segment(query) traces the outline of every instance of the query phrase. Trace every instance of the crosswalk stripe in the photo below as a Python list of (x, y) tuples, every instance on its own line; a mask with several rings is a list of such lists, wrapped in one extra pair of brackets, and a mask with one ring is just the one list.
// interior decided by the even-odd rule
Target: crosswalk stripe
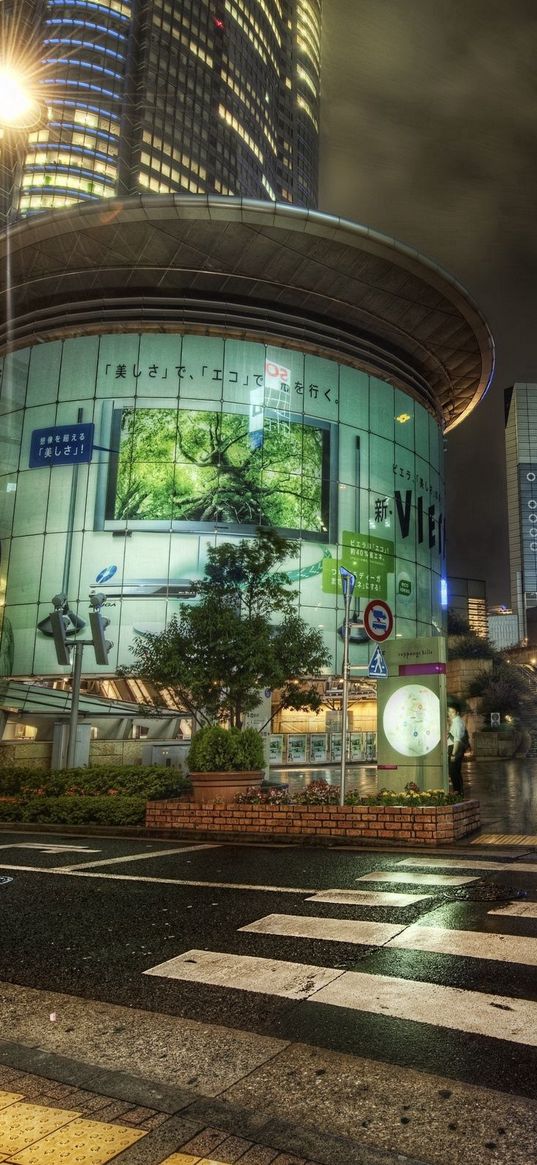
[(356, 882), (368, 881), (413, 884), (441, 886), (459, 886), (479, 880), (474, 876), (468, 876), (436, 874), (423, 874), (404, 871), (373, 871), (355, 879)]
[(487, 914), (503, 916), (503, 915), (516, 917), (537, 918), (537, 902), (521, 902), (517, 903), (511, 903), (504, 906), (489, 910)]
[(434, 858), (430, 857), (420, 858), (408, 858), (404, 859), (398, 863), (398, 868), (435, 869), (436, 868), (448, 870), (467, 869), (490, 871), (504, 871), (510, 869), (510, 863), (490, 861), (483, 861), (472, 859), (465, 860), (440, 857)]
[(305, 900), (312, 902), (323, 902), (329, 904), (335, 904), (380, 907), (380, 906), (405, 907), (430, 898), (430, 894), (419, 894), (391, 892), (380, 892), (361, 890), (330, 889), (318, 892)]
[(537, 862), (520, 862), (516, 859), (510, 862), (491, 862), (475, 860), (463, 860), (438, 857), (440, 858), (418, 858), (414, 859), (408, 858), (398, 862), (398, 867), (410, 868), (445, 869), (470, 869), (487, 871), (520, 872), (537, 874)]
[(537, 1046), (537, 1003), (529, 1000), (487, 994), (412, 980), (348, 971), (314, 994), (307, 1003), (323, 1004), (375, 1014), (384, 1017), (407, 1020), (531, 1046)]
[(415, 925), (411, 925), (386, 943), (387, 948), (436, 953), (499, 961), (530, 966), (537, 966), (537, 941), (530, 937), (441, 928)]
[(144, 974), (272, 995), (298, 1000), (304, 999), (342, 974), (341, 970), (249, 956), (240, 956), (218, 952), (203, 951), (194, 949), (147, 970)]
[(245, 932), (302, 938), (319, 939), (327, 941), (380, 946), (387, 942), (402, 931), (402, 925), (343, 919), (303, 916), (272, 914), (239, 928), (240, 932)]
[(143, 972), (149, 975), (281, 997), (369, 1013), (384, 1018), (394, 1018), (504, 1040), (522, 1045), (537, 1046), (537, 1003), (533, 1001), (454, 988), (419, 981), (353, 971), (349, 972), (310, 965), (208, 951), (192, 950)]

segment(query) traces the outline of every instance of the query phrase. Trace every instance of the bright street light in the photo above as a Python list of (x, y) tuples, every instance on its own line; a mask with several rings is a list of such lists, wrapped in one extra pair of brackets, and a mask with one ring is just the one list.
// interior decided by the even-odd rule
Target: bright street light
[(29, 129), (39, 122), (42, 115), (40, 102), (35, 98), (23, 72), (18, 71), (6, 66), (0, 66), (0, 125), (6, 129)]

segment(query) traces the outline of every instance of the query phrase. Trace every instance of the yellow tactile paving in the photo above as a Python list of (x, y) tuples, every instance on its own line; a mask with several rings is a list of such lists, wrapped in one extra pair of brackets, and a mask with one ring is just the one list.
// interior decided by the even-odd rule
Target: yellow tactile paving
[(507, 834), (491, 834), (487, 835), (481, 835), (477, 838), (473, 840), (471, 844), (478, 845), (509, 844), (514, 846), (519, 845), (529, 846), (530, 845), (537, 845), (537, 835)]
[(0, 1153), (10, 1156), (16, 1153), (75, 1119), (80, 1113), (72, 1111), (16, 1102), (0, 1110)]
[(189, 1154), (184, 1154), (180, 1152), (176, 1152), (162, 1161), (159, 1165), (201, 1165), (202, 1159), (197, 1156), (193, 1156)]
[(207, 1158), (176, 1152), (162, 1161), (159, 1165), (226, 1165), (226, 1163), (214, 1158)]
[(10, 1161), (17, 1165), (106, 1165), (111, 1159), (143, 1137), (147, 1135), (147, 1131), (136, 1130), (122, 1126), (82, 1119), (73, 1119), (69, 1124), (10, 1156)]
[(23, 1094), (7, 1092), (0, 1090), (0, 1109), (4, 1108), (16, 1102), (25, 1099)]

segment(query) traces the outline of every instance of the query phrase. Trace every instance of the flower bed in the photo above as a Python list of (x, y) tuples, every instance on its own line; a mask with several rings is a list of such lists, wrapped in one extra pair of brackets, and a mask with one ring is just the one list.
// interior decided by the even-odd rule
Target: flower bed
[(205, 839), (217, 836), (219, 840), (260, 840), (260, 835), (265, 839), (338, 845), (368, 841), (382, 843), (392, 841), (404, 845), (434, 845), (450, 843), (476, 831), (480, 825), (479, 801), (452, 802), (448, 804), (385, 804), (303, 804), (275, 803), (274, 799), (263, 802), (224, 805), (215, 801), (200, 806), (186, 800), (150, 801), (146, 809), (146, 827), (176, 836)]

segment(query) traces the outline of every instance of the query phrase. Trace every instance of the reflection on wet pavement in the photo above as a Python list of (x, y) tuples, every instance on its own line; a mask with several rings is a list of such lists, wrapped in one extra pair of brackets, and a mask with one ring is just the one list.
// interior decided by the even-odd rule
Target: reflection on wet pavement
[[(537, 834), (537, 759), (499, 760), (465, 761), (463, 772), (465, 793), (467, 797), (479, 799), (481, 806), (482, 828), (500, 833), (525, 834)], [(340, 768), (305, 768), (271, 770), (271, 783), (288, 785), (290, 793), (298, 791), (313, 780), (324, 779), (330, 784), (339, 785)], [(375, 766), (348, 766), (346, 783), (348, 790), (357, 789), (364, 797), (376, 792), (377, 776)]]

